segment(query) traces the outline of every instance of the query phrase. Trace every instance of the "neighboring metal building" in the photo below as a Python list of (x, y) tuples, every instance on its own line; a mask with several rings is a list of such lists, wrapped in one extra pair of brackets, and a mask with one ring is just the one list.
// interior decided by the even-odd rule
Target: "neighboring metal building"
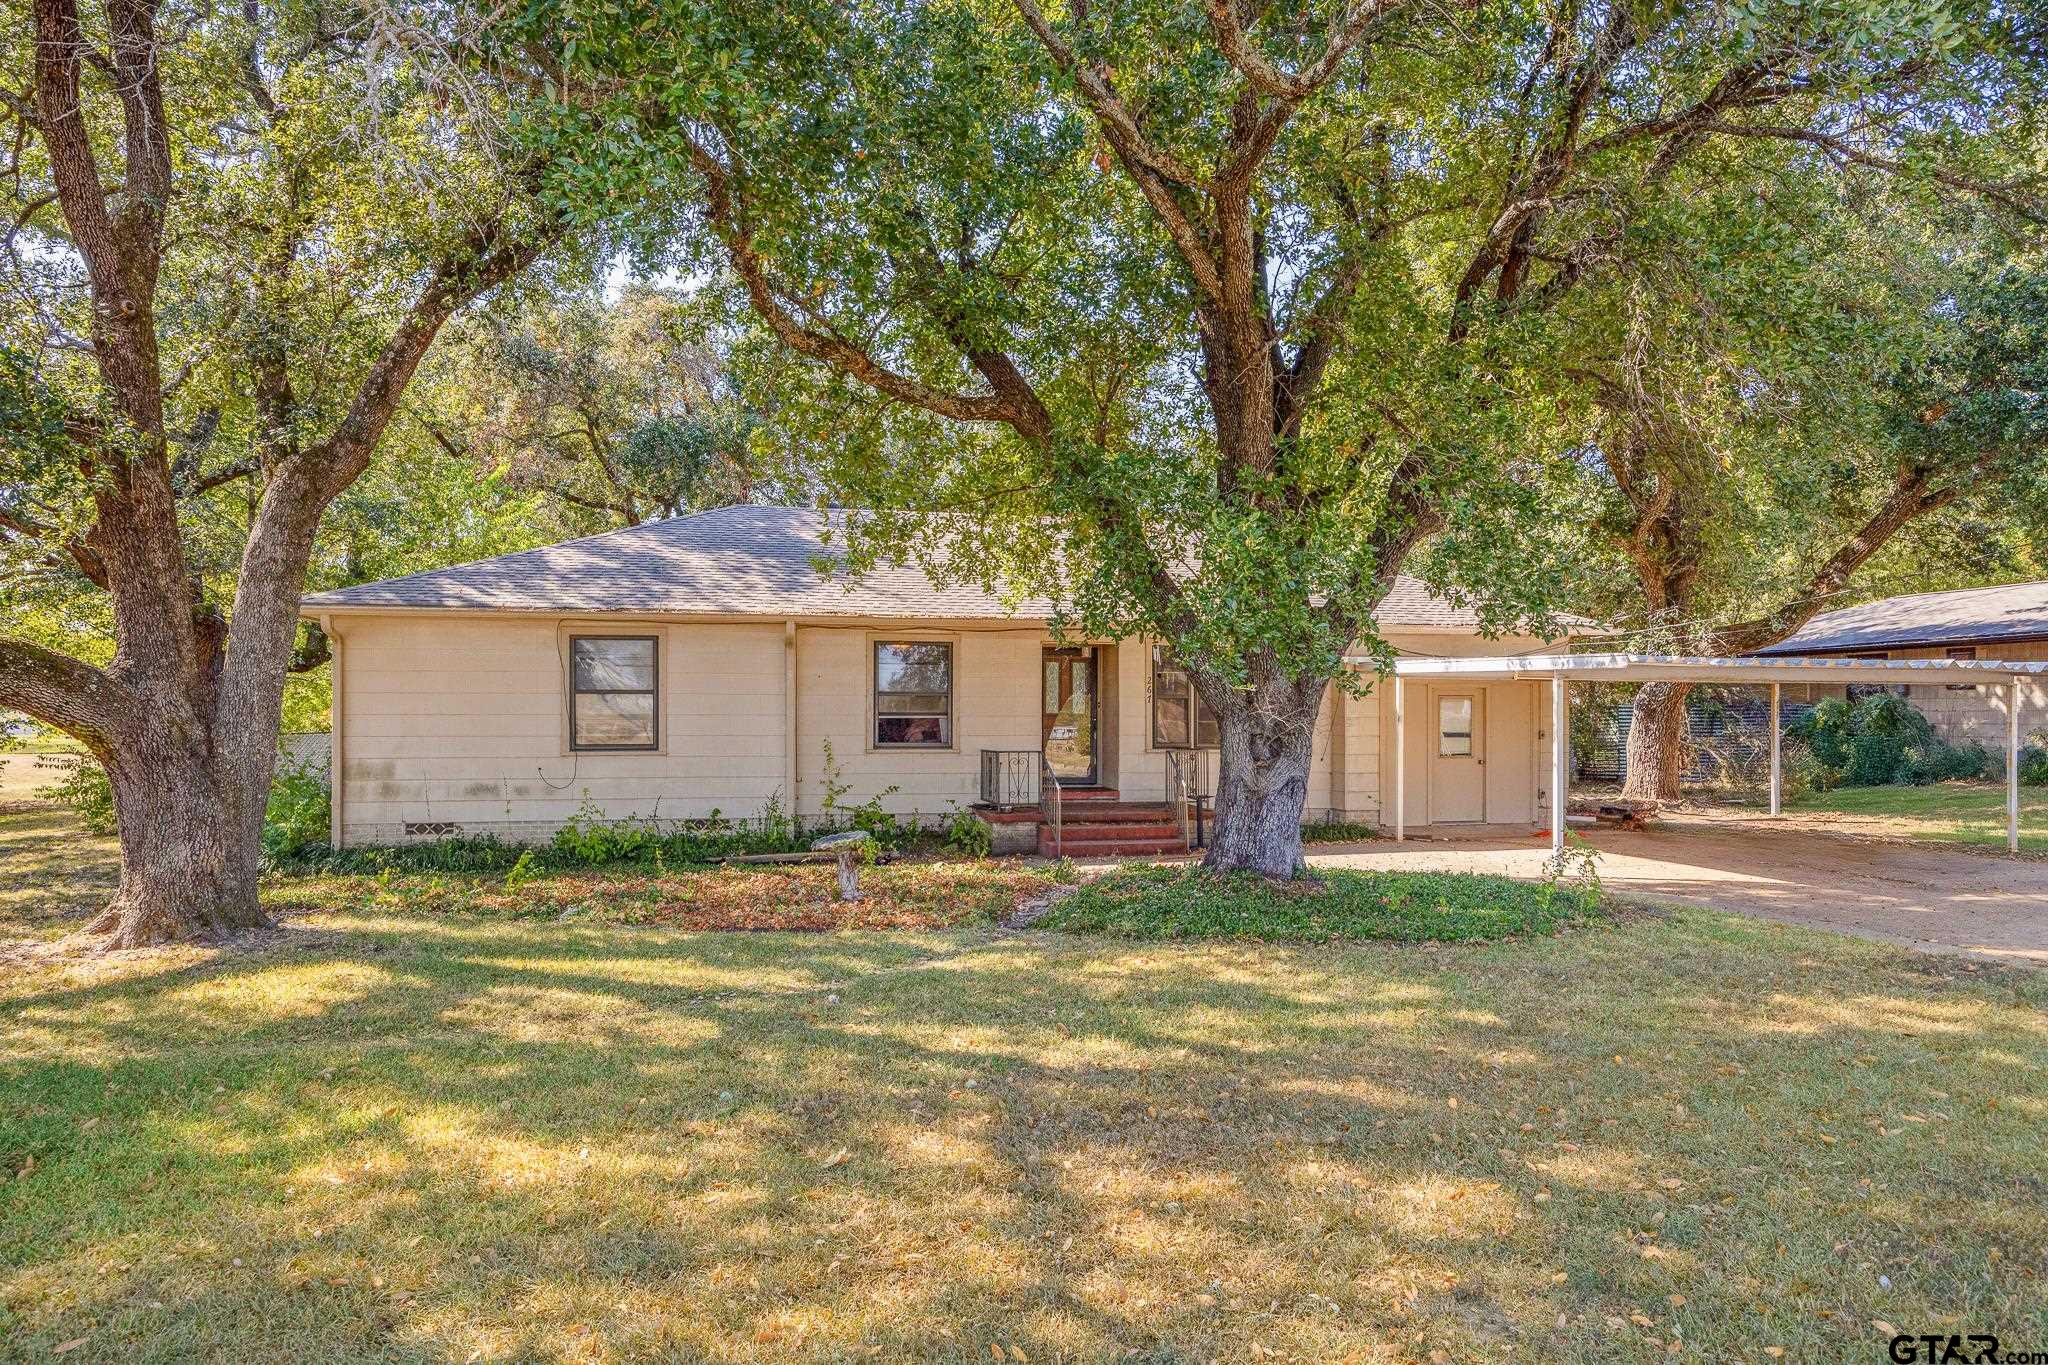
[[(1792, 638), (1757, 651), (1758, 656), (1821, 656), (1899, 660), (1926, 659), (2048, 661), (2048, 580), (1992, 587), (1907, 595), (1877, 600), (1819, 615)], [(1898, 687), (1951, 744), (1976, 743), (1997, 751), (2007, 730), (2004, 690), (1964, 683), (1911, 684)], [(2030, 732), (2043, 728), (2048, 686), (2032, 679), (2023, 686), (2023, 712)]]

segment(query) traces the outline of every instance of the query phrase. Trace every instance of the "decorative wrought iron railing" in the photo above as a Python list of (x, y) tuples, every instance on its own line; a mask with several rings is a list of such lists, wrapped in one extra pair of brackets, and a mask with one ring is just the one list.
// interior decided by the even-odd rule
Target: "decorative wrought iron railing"
[(1195, 848), (1198, 840), (1201, 801), (1204, 795), (1202, 763), (1202, 750), (1169, 750), (1165, 753), (1166, 799), (1180, 828), (1185, 848)]
[(980, 804), (1001, 809), (1027, 808), (1041, 803), (1041, 771), (1043, 756), (1039, 750), (1002, 750), (982, 749), (980, 753)]
[(1062, 804), (1062, 788), (1057, 776), (1041, 753), (1040, 760), (1040, 779), (1041, 795), (1040, 806), (1043, 822), (1050, 823), (1052, 830), (1053, 852), (1055, 858), (1063, 857)]

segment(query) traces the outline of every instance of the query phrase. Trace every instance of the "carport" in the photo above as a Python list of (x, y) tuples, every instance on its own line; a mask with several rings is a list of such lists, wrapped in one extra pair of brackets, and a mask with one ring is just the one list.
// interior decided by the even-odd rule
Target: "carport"
[(1550, 841), (1553, 852), (1563, 848), (1567, 809), (1569, 734), (1568, 687), (1575, 681), (1610, 683), (1678, 682), (1695, 684), (1768, 686), (1770, 697), (1770, 814), (1780, 814), (1782, 786), (1782, 686), (1789, 684), (1954, 684), (2003, 688), (2006, 701), (2007, 843), (2011, 853), (2019, 851), (2019, 776), (2021, 682), (2048, 675), (2048, 662), (1944, 659), (1900, 660), (1789, 656), (1765, 658), (1700, 657), (1645, 654), (1570, 654), (1449, 658), (1404, 658), (1396, 661), (1392, 680), (1395, 840), (1406, 839), (1406, 713), (1403, 683), (1412, 679), (1550, 682)]

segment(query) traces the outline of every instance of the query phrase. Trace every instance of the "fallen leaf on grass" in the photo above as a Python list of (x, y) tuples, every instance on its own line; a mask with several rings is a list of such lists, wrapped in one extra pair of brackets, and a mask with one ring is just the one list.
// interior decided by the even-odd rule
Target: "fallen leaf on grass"
[(843, 1165), (850, 1160), (850, 1150), (842, 1147), (822, 1163), (821, 1169), (831, 1169)]
[(79, 1337), (59, 1344), (53, 1348), (52, 1354), (60, 1356), (84, 1346), (91, 1339), (87, 1337)]

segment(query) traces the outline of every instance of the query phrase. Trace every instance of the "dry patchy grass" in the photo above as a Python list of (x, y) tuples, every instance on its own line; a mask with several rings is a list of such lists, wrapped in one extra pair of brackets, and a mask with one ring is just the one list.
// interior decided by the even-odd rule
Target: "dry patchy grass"
[(114, 979), (49, 968), (0, 986), (0, 1358), (90, 1360), (672, 1359), (1099, 1360), (1592, 1360), (1881, 1359), (1878, 1320), (1912, 1330), (1997, 1330), (2011, 1345), (2046, 1344), (2048, 983), (1705, 912), (1642, 917), (1540, 940), (1479, 946), (1136, 945), (986, 929), (746, 936), (365, 905), (308, 912), (269, 950), (203, 961), (148, 958)]

